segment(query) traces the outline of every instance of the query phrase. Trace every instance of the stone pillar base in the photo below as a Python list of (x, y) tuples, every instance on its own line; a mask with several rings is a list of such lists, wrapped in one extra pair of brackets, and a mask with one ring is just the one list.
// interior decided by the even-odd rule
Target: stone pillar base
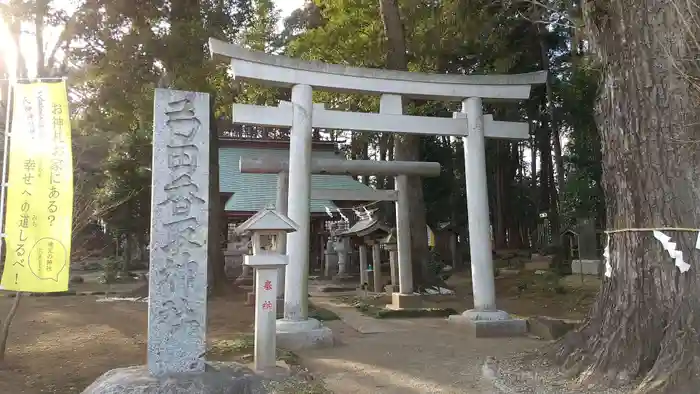
[(351, 281), (355, 279), (352, 275), (346, 274), (339, 274), (332, 277), (332, 280), (336, 282), (344, 282)]
[(523, 319), (513, 319), (507, 312), (498, 310), (492, 311), (467, 310), (460, 315), (453, 315), (448, 317), (448, 323), (458, 324), (466, 326), (473, 335), (478, 338), (483, 337), (511, 337), (522, 336), (527, 333), (527, 321)]
[(279, 315), (281, 315), (283, 313), (284, 309), (284, 298), (277, 298), (276, 301), (276, 310), (278, 314)]
[(422, 297), (417, 294), (403, 294), (395, 292), (392, 295), (392, 304), (387, 304), (385, 308), (395, 310), (406, 309), (418, 309), (422, 308)]
[[(288, 376), (288, 372), (280, 369), (273, 371), (257, 372), (241, 364), (229, 362), (207, 362), (205, 371), (199, 372), (173, 373), (157, 377), (152, 376), (146, 366), (138, 366), (119, 368), (108, 371), (101, 376), (81, 393), (86, 394), (106, 394), (153, 393), (213, 393), (230, 392), (237, 393), (242, 391), (241, 386), (256, 393), (263, 389), (265, 380), (279, 380), (283, 376)], [(192, 391), (194, 386), (197, 391)]]
[(333, 334), (330, 328), (323, 326), (317, 319), (310, 319), (297, 321), (284, 319), (278, 319), (276, 323), (276, 339), (278, 347), (294, 351), (309, 348), (330, 347), (334, 345), (334, 341)]

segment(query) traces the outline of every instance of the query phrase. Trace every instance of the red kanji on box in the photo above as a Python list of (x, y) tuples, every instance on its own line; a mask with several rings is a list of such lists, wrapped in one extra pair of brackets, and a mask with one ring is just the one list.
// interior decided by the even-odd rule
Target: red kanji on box
[(265, 290), (272, 290), (272, 284), (270, 280), (266, 280), (263, 287)]
[(263, 310), (271, 310), (272, 308), (272, 302), (268, 301), (265, 301), (262, 306), (263, 308)]

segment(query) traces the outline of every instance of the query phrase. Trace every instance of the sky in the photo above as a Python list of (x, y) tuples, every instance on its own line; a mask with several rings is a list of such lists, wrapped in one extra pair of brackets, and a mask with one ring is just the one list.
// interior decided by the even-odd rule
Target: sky
[(276, 8), (280, 9), (282, 18), (283, 19), (291, 14), (295, 10), (302, 7), (306, 0), (275, 0)]

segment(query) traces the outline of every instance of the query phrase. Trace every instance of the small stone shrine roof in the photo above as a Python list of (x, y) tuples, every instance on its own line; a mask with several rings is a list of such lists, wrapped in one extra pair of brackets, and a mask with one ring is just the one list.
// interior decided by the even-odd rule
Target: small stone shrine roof
[(258, 212), (236, 228), (236, 232), (240, 234), (251, 231), (270, 230), (274, 231), (275, 230), (287, 232), (293, 232), (298, 230), (298, 225), (287, 217), (272, 209), (263, 209)]
[(364, 237), (370, 235), (376, 236), (378, 238), (386, 237), (391, 231), (391, 227), (382, 222), (374, 215), (370, 215), (368, 218), (364, 218), (355, 223), (350, 229), (340, 234), (342, 236), (353, 236)]
[(396, 229), (392, 228), (387, 236), (381, 240), (382, 245), (383, 244), (396, 244), (397, 242)]

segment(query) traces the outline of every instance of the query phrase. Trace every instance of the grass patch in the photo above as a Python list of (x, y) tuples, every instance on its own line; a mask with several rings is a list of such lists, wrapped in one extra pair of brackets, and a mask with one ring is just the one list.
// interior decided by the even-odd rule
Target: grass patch
[(279, 382), (269, 382), (265, 384), (265, 388), (271, 393), (284, 394), (332, 394), (332, 392), (325, 388), (321, 382), (314, 381), (312, 382), (308, 382), (300, 380), (287, 380)]
[(359, 311), (365, 315), (368, 316), (379, 319), (396, 318), (414, 318), (429, 317), (433, 318), (438, 317), (446, 317), (458, 314), (458, 312), (452, 308), (429, 308), (411, 309), (393, 310), (370, 304), (360, 299), (354, 299), (351, 304)]
[(340, 317), (332, 311), (309, 304), (309, 317), (321, 321), (327, 321), (340, 320)]
[(239, 337), (231, 340), (221, 340), (211, 343), (207, 352), (208, 355), (223, 356), (242, 356), (253, 353), (254, 349), (254, 335), (250, 334), (241, 334)]
[[(240, 334), (237, 338), (229, 340), (221, 340), (211, 343), (207, 351), (207, 357), (211, 357), (213, 361), (234, 361), (247, 362), (252, 361), (254, 350), (254, 335), (250, 334)], [(300, 358), (293, 352), (284, 349), (276, 348), (276, 358), (287, 363), (289, 365), (300, 365)]]

